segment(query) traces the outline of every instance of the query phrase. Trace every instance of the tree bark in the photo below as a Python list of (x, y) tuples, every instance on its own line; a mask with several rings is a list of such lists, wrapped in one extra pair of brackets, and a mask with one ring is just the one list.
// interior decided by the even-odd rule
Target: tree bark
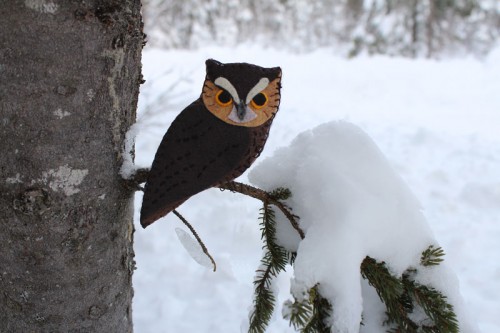
[(134, 268), (132, 241), (133, 231), (133, 192), (125, 187), (118, 173), (121, 165), (124, 135), (135, 119), (139, 85), (141, 80), (140, 61), (143, 38), (139, 0), (101, 0), (73, 1), (51, 0), (6, 0), (0, 7), (0, 141), (1, 148), (0, 171), (0, 332), (132, 332), (131, 307), (132, 290), (131, 279)]

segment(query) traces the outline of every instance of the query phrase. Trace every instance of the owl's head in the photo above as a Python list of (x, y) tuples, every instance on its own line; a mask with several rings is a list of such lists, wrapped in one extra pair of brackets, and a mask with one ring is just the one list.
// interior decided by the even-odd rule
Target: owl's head
[(230, 63), (224, 64), (209, 58), (206, 62), (206, 69), (207, 73), (202, 92), (202, 99), (207, 109), (218, 118), (227, 123), (233, 125), (251, 127), (257, 127), (272, 119), (278, 110), (280, 102), (280, 91), (281, 71), (280, 67), (266, 68), (246, 63)]

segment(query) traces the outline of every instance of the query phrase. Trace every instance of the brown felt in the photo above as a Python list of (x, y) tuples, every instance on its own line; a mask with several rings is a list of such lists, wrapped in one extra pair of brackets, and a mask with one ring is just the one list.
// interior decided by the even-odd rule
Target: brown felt
[[(208, 111), (201, 97), (181, 112), (173, 122), (164, 137), (156, 153), (145, 187), (140, 220), (144, 228), (176, 208), (190, 197), (204, 190), (231, 180), (241, 175), (256, 159), (264, 147), (274, 115), (260, 126), (252, 127), (236, 126), (225, 122), (218, 118)], [(257, 75), (253, 75), (251, 81), (247, 78), (249, 89), (257, 82), (259, 77), (266, 73), (261, 67), (245, 64), (235, 64), (239, 69), (244, 68), (252, 75), (259, 68)], [(271, 79), (276, 79), (281, 73), (280, 69), (272, 68), (273, 75), (267, 73)], [(217, 74), (209, 61), (207, 63), (207, 78), (211, 73)], [(231, 64), (223, 68), (227, 71)], [(278, 103), (280, 96), (276, 96)]]
[(157, 152), (146, 184), (141, 212), (141, 225), (146, 226), (170, 212), (192, 195), (219, 184), (236, 178), (250, 166), (261, 151), (266, 140), (272, 119), (262, 126), (251, 128), (228, 125), (205, 110), (201, 100), (197, 100), (183, 111), (174, 121), (162, 141)]
[(227, 123), (234, 125), (248, 127), (256, 127), (263, 124), (275, 115), (278, 110), (280, 99), (280, 76), (269, 83), (269, 85), (262, 91), (268, 96), (268, 100), (264, 107), (257, 109), (250, 105), (251, 108), (256, 112), (257, 116), (254, 120), (244, 123), (237, 123), (229, 119), (229, 115), (233, 107), (233, 102), (226, 106), (219, 105), (215, 100), (216, 94), (223, 89), (218, 87), (213, 83), (207, 79), (204, 84), (202, 96), (203, 101), (209, 112), (211, 112), (213, 115)]

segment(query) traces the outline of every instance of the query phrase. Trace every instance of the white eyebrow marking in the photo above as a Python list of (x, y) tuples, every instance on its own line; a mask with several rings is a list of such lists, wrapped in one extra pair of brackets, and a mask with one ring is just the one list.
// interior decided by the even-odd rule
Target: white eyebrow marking
[(261, 78), (259, 81), (249, 92), (246, 99), (246, 104), (250, 103), (250, 102), (253, 98), (254, 97), (268, 86), (269, 82), (269, 79), (267, 78)]
[(236, 90), (234, 87), (226, 78), (222, 77), (219, 77), (214, 81), (215, 85), (216, 85), (224, 89), (232, 96), (235, 103), (238, 104), (240, 103), (240, 100)]

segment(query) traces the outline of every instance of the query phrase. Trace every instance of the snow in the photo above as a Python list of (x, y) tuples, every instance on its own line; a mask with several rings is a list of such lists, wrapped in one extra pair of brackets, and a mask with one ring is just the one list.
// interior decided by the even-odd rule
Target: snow
[(138, 168), (134, 162), (134, 158), (133, 156), (135, 141), (136, 137), (140, 131), (141, 125), (139, 122), (137, 122), (131, 126), (125, 135), (124, 146), (122, 153), (122, 157), (123, 161), (120, 170), (120, 174), (124, 179), (128, 179), (136, 172)]
[[(294, 271), (294, 278), (304, 290), (298, 290), (299, 295), (320, 283), (322, 294), (334, 304), (334, 331), (339, 332), (359, 332), (363, 306), (362, 302), (360, 266), (367, 254), (379, 261), (385, 261), (397, 277), (409, 268), (418, 266), (421, 252), (435, 241), (421, 212), (419, 203), (392, 168), (373, 142), (361, 129), (347, 122), (330, 122), (298, 135), (288, 147), (277, 150), (273, 156), (264, 160), (250, 174), (250, 181), (259, 187), (268, 190), (283, 187), (289, 188), (293, 195), (288, 204), (301, 219), (301, 225), (306, 233), (305, 239), (299, 244)], [(281, 219), (278, 223), (287, 223), (286, 219)]]
[(175, 230), (179, 240), (183, 246), (192, 258), (199, 264), (205, 267), (212, 268), (216, 270), (208, 256), (204, 253), (201, 246), (195, 239), (191, 237), (189, 233), (180, 228), (176, 228)]
[[(252, 181), (270, 185), (283, 181), (284, 175), (272, 177), (272, 169), (288, 168), (269, 161), (295, 146), (310, 149), (310, 155), (319, 155), (338, 170), (328, 183), (337, 183), (349, 190), (342, 194), (326, 189), (323, 196), (311, 198), (316, 204), (328, 204), (323, 198), (335, 198), (328, 208), (336, 223), (351, 223), (346, 226), (335, 224), (335, 234), (320, 234), (330, 226), (328, 217), (297, 207), (308, 236), (331, 240), (345, 236), (343, 243), (329, 243), (333, 254), (340, 249), (354, 251), (345, 253), (346, 258), (359, 260), (365, 250), (392, 263), (391, 270), (398, 271), (416, 259), (412, 251), (434, 241), (445, 249), (445, 261), (439, 272), (425, 274), (423, 270), (419, 278), (441, 286), (462, 311), (486, 333), (500, 330), (500, 100), (498, 98), (500, 51), (494, 52), (482, 62), (464, 58), (439, 62), (388, 57), (359, 57), (348, 61), (321, 50), (308, 54), (297, 55), (245, 45), (237, 48), (203, 48), (196, 51), (162, 51), (149, 48), (144, 55), (144, 73), (147, 83), (142, 87), (139, 112), (140, 130), (136, 140), (136, 162), (139, 166), (150, 166), (156, 149), (169, 124), (180, 111), (200, 94), (204, 76), (204, 62), (209, 57), (224, 62), (246, 61), (264, 66), (280, 66), (283, 71), (282, 103), (262, 155), (253, 166)], [(136, 194), (136, 231), (135, 235), (137, 270), (134, 276), (133, 313), (136, 332), (244, 332), (253, 300), (253, 280), (260, 261), (262, 243), (257, 219), (260, 202), (226, 191), (211, 189), (191, 198), (178, 209), (195, 228), (217, 262), (217, 272), (198, 264), (184, 250), (175, 233), (176, 228), (184, 226), (172, 213), (144, 231), (137, 222), (142, 195)], [(380, 220), (386, 213), (372, 203), (383, 202), (385, 204), (401, 200), (399, 215), (411, 217), (416, 225), (402, 220), (400, 227), (410, 227), (421, 236), (378, 246), (378, 238), (359, 245), (359, 236), (369, 233), (357, 223), (370, 212)], [(365, 326), (379, 322), (382, 308), (371, 287), (359, 279), (349, 281), (346, 276), (354, 276), (355, 260), (342, 269), (350, 269), (349, 274), (339, 274), (342, 283), (354, 289), (340, 298), (350, 315), (344, 327), (355, 327), (362, 294)], [(268, 332), (293, 332), (281, 317), (281, 303), (290, 298), (292, 270), (290, 267), (277, 278), (275, 285), (279, 290), (277, 308)], [(300, 153), (295, 162), (314, 169), (316, 173), (301, 181), (299, 177), (289, 179), (294, 186), (307, 190), (305, 182), (320, 183), (320, 176), (325, 173), (314, 160), (301, 159)], [(300, 244), (287, 225), (279, 227), (280, 241), (288, 247), (298, 246), (300, 251), (314, 251), (305, 241)], [(336, 153), (325, 155), (312, 153), (327, 142), (313, 147), (303, 147), (317, 136), (335, 140), (326, 147)], [(313, 271), (315, 275), (295, 271), (294, 288), (322, 276), (330, 267)], [(368, 229), (377, 236), (384, 232), (376, 227), (396, 226), (397, 210), (387, 216), (391, 221), (377, 222)], [(349, 199), (359, 195), (366, 210), (355, 211)], [(314, 193), (292, 189), (294, 196), (291, 200), (299, 200), (297, 194), (314, 196)], [(343, 291), (327, 285), (327, 292), (340, 295)], [(404, 241), (406, 250), (388, 251)], [(307, 255), (296, 264), (307, 266)], [(369, 156), (370, 163), (359, 163), (360, 158)], [(344, 212), (334, 210), (334, 205), (343, 205)], [(238, 180), (248, 183), (247, 173)], [(385, 230), (393, 236), (405, 233)], [(416, 209), (420, 200), (423, 213)], [(301, 132), (302, 140), (293, 140)], [(292, 170), (298, 176), (303, 170)], [(375, 173), (382, 178), (369, 177)]]

